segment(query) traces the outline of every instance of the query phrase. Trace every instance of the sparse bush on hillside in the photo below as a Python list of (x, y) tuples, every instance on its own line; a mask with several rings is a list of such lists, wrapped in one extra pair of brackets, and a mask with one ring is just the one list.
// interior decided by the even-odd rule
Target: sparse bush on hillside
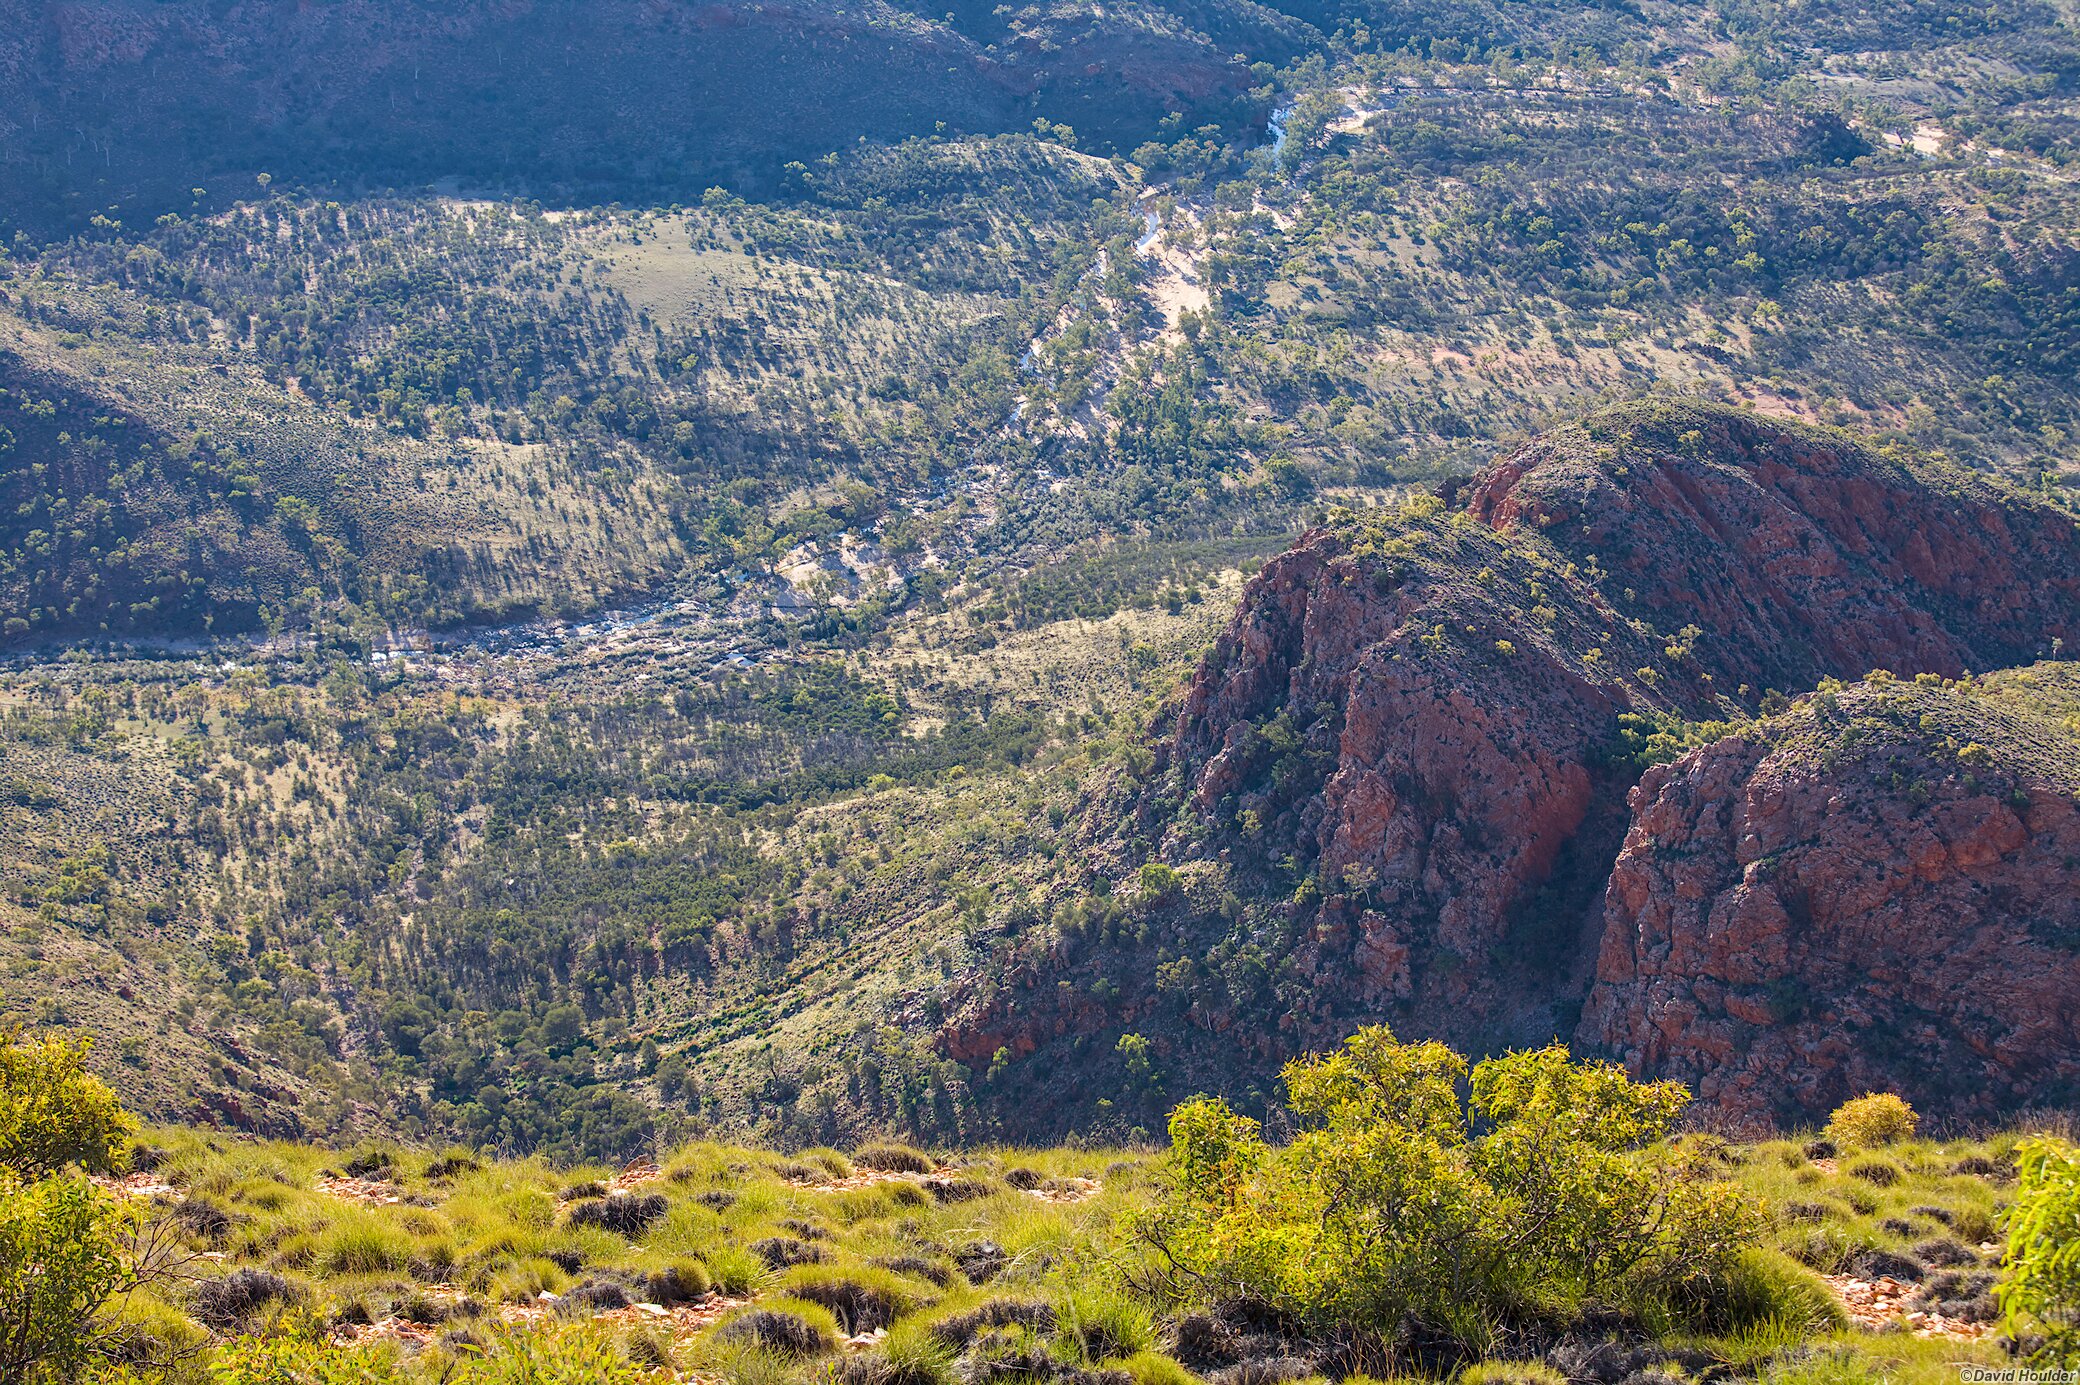
[(1863, 1148), (1874, 1148), (1912, 1138), (1918, 1127), (1918, 1116), (1909, 1104), (1894, 1093), (1871, 1093), (1845, 1103), (1834, 1111), (1827, 1126), (1827, 1135), (1840, 1145)]
[(2007, 1222), (2006, 1279), (1995, 1292), (2012, 1334), (2019, 1340), (2042, 1339), (2035, 1354), (2041, 1361), (2065, 1367), (2080, 1365), (2080, 1150), (2056, 1140), (2036, 1139), (2019, 1146), (2020, 1181)]
[[(1679, 1313), (1711, 1299), (1738, 1255), (1763, 1229), (1760, 1215), (1693, 1149), (1665, 1142), (1689, 1097), (1679, 1084), (1638, 1084), (1607, 1063), (1574, 1063), (1562, 1047), (1514, 1054), (1472, 1067), (1442, 1044), (1402, 1044), (1383, 1026), (1355, 1034), (1340, 1051), (1289, 1065), (1284, 1075), (1299, 1134), (1283, 1149), (1266, 1144), (1254, 1123), (1211, 1098), (1188, 1102), (1172, 1114), (1167, 1193), (1137, 1227), (1147, 1252), (1140, 1282), (1176, 1299), (1245, 1294), (1314, 1321), (1342, 1321), (1387, 1330), (1411, 1315), (1435, 1329), (1462, 1331), (1474, 1320), (1573, 1311), (1587, 1304), (1656, 1302)], [(1458, 1090), (1470, 1076), (1471, 1100), (1463, 1105)]]

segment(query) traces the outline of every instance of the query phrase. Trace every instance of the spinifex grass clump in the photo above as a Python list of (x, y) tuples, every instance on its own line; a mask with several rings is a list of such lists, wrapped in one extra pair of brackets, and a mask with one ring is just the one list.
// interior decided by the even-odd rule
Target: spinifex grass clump
[(1440, 1043), (1402, 1044), (1383, 1026), (1360, 1031), (1338, 1052), (1288, 1065), (1284, 1075), (1298, 1135), (1284, 1148), (1266, 1144), (1257, 1125), (1216, 1100), (1189, 1101), (1173, 1113), (1167, 1189), (1138, 1223), (1144, 1283), (1174, 1298), (1252, 1296), (1309, 1321), (1391, 1330), (1409, 1317), (1467, 1340), (1497, 1321), (1566, 1320), (1591, 1303), (1611, 1304), (1652, 1320), (1708, 1319), (1724, 1304), (1739, 1253), (1759, 1238), (1765, 1224), (1757, 1208), (1724, 1181), (1701, 1149), (1667, 1139), (1689, 1096), (1678, 1083), (1640, 1084), (1606, 1063), (1574, 1063), (1559, 1046), (1482, 1062), (1470, 1069), (1470, 1101), (1458, 1095), (1469, 1074), (1467, 1063)]
[(486, 1343), (444, 1358), (432, 1372), (388, 1346), (331, 1345), (316, 1331), (288, 1331), (271, 1337), (237, 1339), (220, 1348), (210, 1365), (210, 1385), (419, 1385), (430, 1378), (446, 1385), (666, 1385), (673, 1375), (634, 1359), (606, 1336), (582, 1325), (543, 1333), (494, 1333)]

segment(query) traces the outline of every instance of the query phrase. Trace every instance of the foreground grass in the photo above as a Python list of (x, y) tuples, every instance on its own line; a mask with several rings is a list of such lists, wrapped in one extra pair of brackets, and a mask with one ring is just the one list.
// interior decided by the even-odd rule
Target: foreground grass
[[(706, 1379), (746, 1385), (837, 1379), (852, 1385), (947, 1385), (986, 1380), (1101, 1385), (1182, 1385), (1199, 1376), (1238, 1385), (1360, 1373), (1302, 1329), (1233, 1304), (1164, 1305), (1137, 1294), (1126, 1277), (1125, 1221), (1153, 1200), (1156, 1160), (1135, 1151), (994, 1149), (943, 1160), (901, 1147), (781, 1154), (703, 1142), (630, 1170), (369, 1146), (346, 1152), (167, 1129), (127, 1195), (152, 1202), (194, 1256), (193, 1277), (133, 1295), (123, 1305), (138, 1357), (179, 1358), (166, 1379), (212, 1381)], [(1631, 1364), (1617, 1379), (1749, 1379), (1794, 1385), (1955, 1380), (1959, 1364), (2003, 1360), (1992, 1326), (1995, 1221), (2012, 1174), (2013, 1136), (1979, 1141), (1909, 1141), (1865, 1155), (1799, 1139), (1715, 1147), (1718, 1161), (1772, 1216), (1769, 1289), (1785, 1305), (1734, 1336), (1703, 1338), (1639, 1322), (1612, 1322), (1537, 1341), (1500, 1332), (1470, 1380), (1599, 1379), (1616, 1352)], [(1822, 1275), (1903, 1281), (1902, 1314), (1924, 1304), (1961, 1336), (1919, 1337), (1910, 1326), (1850, 1323)], [(1469, 1367), (1417, 1354), (1369, 1366), (1441, 1378)]]

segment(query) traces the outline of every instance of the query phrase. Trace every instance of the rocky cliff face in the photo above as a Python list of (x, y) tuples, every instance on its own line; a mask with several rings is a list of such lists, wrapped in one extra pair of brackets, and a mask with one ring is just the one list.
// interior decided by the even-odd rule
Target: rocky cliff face
[[(1720, 1032), (1707, 1024), (1661, 1040), (1624, 1028), (1626, 974), (1606, 932), (1605, 891), (1620, 850), (1636, 876), (1659, 833), (1629, 817), (1627, 795), (1647, 760), (1724, 735), (1826, 677), (1860, 678), (1869, 669), (1947, 677), (2033, 659), (2080, 640), (2080, 533), (2070, 516), (1952, 471), (1880, 456), (1837, 435), (1713, 407), (1653, 405), (1617, 408), (1528, 444), (1474, 483), (1461, 506), (1426, 498), (1395, 513), (1343, 517), (1265, 567), (1185, 693), (1130, 831), (1110, 836), (1120, 866), (1142, 851), (1213, 872), (1255, 906), (1179, 941), (1210, 959), (1190, 986), (1165, 973), (1184, 1023), (1235, 1035), (1244, 1068), (1337, 1038), (1356, 1021), (1379, 1019), (1480, 1050), (1572, 1034), (1595, 973), (1603, 979), (1585, 1037), (1636, 1056), (1642, 1069), (1699, 1073)], [(1072, 1014), (1039, 985), (978, 995), (948, 1040), (954, 1052), (1027, 1051), (1092, 1025), (1087, 1000)], [(1130, 979), (1111, 1022), (1155, 1025), (1164, 1011), (1150, 958), (1084, 955), (1083, 966)], [(1641, 996), (1681, 996), (1685, 963), (1636, 983)], [(1667, 770), (1632, 797), (1658, 823), (1679, 810), (1657, 806)], [(1269, 978), (1239, 981), (1226, 958), (1254, 953)], [(1892, 849), (1847, 827), (1837, 852)], [(1653, 858), (1681, 891), (1704, 889), (1683, 866)], [(1787, 1070), (1798, 1041), (1790, 1038), (1754, 1074)], [(1813, 1101), (1860, 1069), (1840, 1064), (1838, 1077), (1811, 1075)], [(1025, 968), (1041, 978), (1068, 964), (1073, 950)], [(1178, 1045), (1180, 1067), (1215, 1062)], [(1731, 749), (1715, 783), (1736, 781)], [(1760, 1099), (1715, 1088), (1731, 1107)], [(1656, 1002), (1672, 1017), (1695, 998)], [(1958, 975), (1989, 976), (1968, 960)]]
[(1842, 438), (1727, 409), (1616, 410), (1530, 444), (1480, 479), (1468, 511), (1490, 527), (1532, 529), (1584, 564), (1593, 556), (1614, 575), (1602, 588), (1624, 587), (1658, 627), (1700, 626), (1700, 658), (1721, 694), (1730, 682), (1803, 690), (1825, 675), (1859, 674), (1873, 667), (1954, 675), (1964, 669), (2011, 665), (2041, 656), (2055, 637), (2072, 642), (2080, 608), (2080, 571), (2072, 563), (2076, 530), (2070, 515), (2025, 501), (1964, 473), (1879, 455)]
[(1793, 711), (1650, 770), (1632, 793), (1632, 824), (1610, 879), (1597, 978), (1578, 1037), (1647, 1073), (1681, 1078), (1721, 1112), (1764, 1120), (1814, 1114), (1866, 1090), (1898, 1090), (1923, 1109), (1988, 1117), (2029, 1105), (2063, 1106), (2080, 1097), (2080, 668), (2065, 662), (1936, 688), (1882, 682), (1816, 697)]
[[(1337, 525), (1267, 567), (1186, 696), (1168, 752), (1211, 838), (1170, 847), (1281, 857), (1309, 865), (1326, 945), (1349, 942), (1351, 983), (1368, 1004), (1406, 1001), (1409, 1018), (1469, 1042), (1541, 1038), (1584, 978), (1567, 969), (1595, 928), (1577, 923), (1614, 851), (1633, 765), (1617, 743), (1621, 713), (1668, 723), (1737, 717), (1757, 707), (1769, 689), (1809, 689), (1819, 678), (1882, 669), (1947, 675), (2028, 658), (2080, 633), (2080, 535), (2070, 518), (1962, 476), (1883, 459), (1840, 438), (1731, 410), (1665, 407), (1618, 409), (1529, 444), (1477, 481), (1461, 513), (1429, 509)], [(1561, 1000), (1530, 997), (1515, 970), (1554, 971)]]

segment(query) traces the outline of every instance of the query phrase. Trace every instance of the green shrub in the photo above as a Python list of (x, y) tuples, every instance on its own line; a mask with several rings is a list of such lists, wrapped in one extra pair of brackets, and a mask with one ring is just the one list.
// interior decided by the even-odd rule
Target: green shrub
[(2019, 1182), (2014, 1201), (2007, 1215), (2008, 1239), (2003, 1265), (2007, 1275), (1995, 1291), (2012, 1335), (2019, 1339), (2041, 1334), (2044, 1343), (2037, 1356), (2043, 1362), (2063, 1367), (2080, 1366), (2080, 1150), (2055, 1139), (2035, 1139), (2018, 1146)]
[[(451, 1385), (651, 1385), (668, 1377), (651, 1366), (630, 1361), (606, 1336), (586, 1326), (552, 1333), (514, 1332), (497, 1337), (482, 1351), (460, 1357), (439, 1378)], [(209, 1367), (212, 1385), (404, 1385), (413, 1378), (389, 1349), (352, 1345), (334, 1345), (293, 1333), (262, 1338), (239, 1338), (222, 1347)]]
[(716, 1290), (726, 1295), (739, 1296), (754, 1292), (768, 1275), (767, 1267), (759, 1257), (743, 1246), (732, 1243), (715, 1247), (704, 1252), (702, 1258)]
[(335, 1346), (307, 1337), (289, 1335), (260, 1338), (237, 1338), (220, 1349), (211, 1362), (209, 1378), (214, 1385), (389, 1385), (403, 1380), (392, 1353), (355, 1346)]
[(1761, 1385), (1871, 1385), (1871, 1381), (1890, 1379), (1893, 1374), (1884, 1365), (1852, 1350), (1836, 1349), (1789, 1355), (1770, 1364), (1760, 1377)]
[(711, 1376), (726, 1385), (799, 1385), (801, 1373), (798, 1360), (786, 1354), (768, 1350), (753, 1343), (725, 1340), (712, 1341), (703, 1351), (704, 1377)]
[(1801, 1263), (1821, 1273), (1840, 1273), (1855, 1256), (1875, 1247), (1872, 1239), (1838, 1223), (1800, 1227), (1780, 1237), (1781, 1247)]
[(30, 1181), (74, 1164), (97, 1173), (116, 1168), (135, 1124), (121, 1109), (112, 1090), (83, 1067), (91, 1040), (67, 1041), (60, 1039), (23, 1040), (11, 1033), (0, 1033), (0, 1164)]
[(1811, 1339), (1812, 1329), (1809, 1325), (1790, 1319), (1767, 1317), (1749, 1324), (1736, 1332), (1710, 1340), (1709, 1347), (1720, 1362), (1736, 1371), (1744, 1372), (1800, 1349)]
[(1953, 1214), (1952, 1231), (1959, 1239), (1970, 1245), (1976, 1245), (1995, 1240), (2000, 1233), (1999, 1221), (1995, 1213), (1987, 1207), (1967, 1206), (1955, 1210)]
[(659, 1371), (650, 1364), (632, 1361), (603, 1333), (586, 1325), (554, 1333), (516, 1331), (498, 1338), (481, 1356), (465, 1358), (447, 1379), (450, 1385), (653, 1385), (671, 1378), (671, 1373)]
[(798, 1157), (802, 1161), (819, 1169), (831, 1179), (843, 1179), (851, 1176), (854, 1170), (851, 1162), (839, 1151), (824, 1147), (813, 1147), (801, 1151)]
[(1761, 1247), (1750, 1247), (1734, 1257), (1712, 1290), (1702, 1315), (1703, 1324), (1721, 1332), (1745, 1332), (1770, 1323), (1780, 1324), (1802, 1337), (1846, 1326), (1846, 1317), (1837, 1298), (1813, 1272), (1784, 1252)]
[(706, 1295), (713, 1288), (713, 1279), (707, 1267), (698, 1260), (674, 1259), (649, 1272), (645, 1277), (643, 1288), (648, 1300), (665, 1306), (696, 1300)]
[(890, 1217), (902, 1211), (927, 1205), (932, 1198), (914, 1182), (898, 1180), (845, 1190), (833, 1196), (827, 1204), (834, 1220), (846, 1225)]
[(963, 1351), (979, 1338), (1002, 1329), (1015, 1329), (1023, 1333), (1051, 1336), (1057, 1328), (1057, 1316), (1052, 1306), (1043, 1302), (1004, 1297), (986, 1299), (973, 1307), (945, 1316), (928, 1326), (931, 1334), (951, 1349)]
[(451, 1145), (429, 1160), (424, 1167), (423, 1176), (430, 1181), (441, 1182), (449, 1181), (459, 1176), (480, 1171), (483, 1167), (482, 1161), (474, 1151), (464, 1147)]
[[(1852, 1186), (1837, 1189), (1840, 1199), (1847, 1204), (1853, 1213), (1860, 1216), (1873, 1216), (1877, 1211), (1880, 1205), (1875, 1193), (1865, 1189)], [(1880, 1161), (1871, 1161), (1878, 1169), (1877, 1175), (1869, 1180), (1874, 1183), (1881, 1182), (1897, 1171)]]
[(1876, 1148), (1912, 1138), (1918, 1127), (1918, 1116), (1907, 1102), (1893, 1093), (1871, 1093), (1845, 1103), (1834, 1111), (1827, 1126), (1827, 1136), (1842, 1145), (1864, 1148)]
[(121, 1212), (81, 1177), (57, 1177), (26, 1184), (11, 1170), (0, 1168), (0, 1380), (33, 1382), (69, 1380), (88, 1359), (108, 1344), (95, 1316), (128, 1280)]
[(878, 1346), (847, 1359), (829, 1378), (844, 1385), (956, 1385), (955, 1354), (915, 1318), (896, 1324)]
[(167, 1362), (194, 1356), (208, 1342), (209, 1334), (184, 1313), (150, 1291), (129, 1292), (107, 1306), (102, 1316), (108, 1325), (114, 1355), (126, 1362)]
[(303, 1287), (277, 1274), (247, 1267), (219, 1277), (202, 1279), (195, 1287), (192, 1299), (193, 1310), (197, 1319), (213, 1327), (225, 1329), (241, 1326), (261, 1310), (285, 1303), (292, 1303), (304, 1297)]
[(1117, 1364), (1133, 1378), (1135, 1385), (1196, 1385), (1196, 1377), (1177, 1361), (1153, 1351), (1142, 1351)]
[(543, 1292), (560, 1293), (569, 1283), (569, 1277), (561, 1267), (546, 1258), (530, 1257), (506, 1265), (484, 1281), (484, 1289), (493, 1299), (503, 1302), (532, 1302)]
[[(1147, 1253), (1136, 1282), (1179, 1298), (1224, 1292), (1251, 1295), (1308, 1318), (1390, 1329), (1408, 1315), (1446, 1331), (1473, 1333), (1482, 1319), (1571, 1311), (1588, 1301), (1676, 1303), (1703, 1300), (1765, 1221), (1696, 1148), (1663, 1143), (1688, 1099), (1679, 1083), (1639, 1084), (1608, 1063), (1573, 1063), (1563, 1047), (1513, 1054), (1474, 1066), (1437, 1043), (1402, 1044), (1383, 1026), (1355, 1034), (1339, 1052), (1290, 1064), (1284, 1074), (1297, 1133), (1283, 1149), (1266, 1145), (1255, 1124), (1216, 1100), (1189, 1101), (1172, 1112), (1165, 1193), (1136, 1226)], [(1470, 1075), (1470, 1102), (1458, 1094)]]
[(920, 1322), (895, 1324), (880, 1350), (889, 1385), (947, 1385), (954, 1377), (954, 1357), (947, 1347)]

